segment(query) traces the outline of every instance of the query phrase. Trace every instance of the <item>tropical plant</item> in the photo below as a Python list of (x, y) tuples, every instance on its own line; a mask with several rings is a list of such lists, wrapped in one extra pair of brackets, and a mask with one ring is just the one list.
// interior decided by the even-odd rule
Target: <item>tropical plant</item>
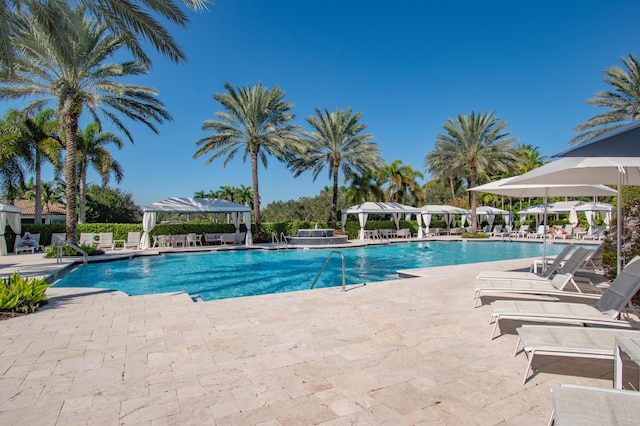
[(595, 96), (587, 100), (586, 103), (607, 109), (606, 111), (592, 117), (584, 123), (577, 126), (572, 130), (580, 133), (570, 140), (569, 145), (586, 141), (621, 126), (627, 122), (640, 119), (640, 64), (635, 54), (630, 53), (628, 59), (623, 57), (620, 58), (627, 70), (617, 66), (613, 66), (604, 70), (605, 76), (603, 81), (611, 86), (609, 91), (595, 92)]
[(41, 193), (43, 161), (47, 161), (54, 165), (56, 174), (60, 172), (62, 147), (57, 137), (58, 122), (55, 116), (55, 111), (51, 109), (46, 109), (37, 113), (33, 118), (26, 113), (11, 108), (5, 116), (5, 121), (13, 121), (15, 130), (13, 143), (21, 144), (22, 159), (28, 167), (32, 169), (35, 177), (33, 198), (35, 202), (34, 209), (34, 223), (42, 223), (42, 197)]
[(370, 169), (366, 169), (361, 172), (363, 173), (352, 172), (344, 178), (348, 185), (346, 191), (346, 196), (350, 203), (357, 204), (369, 201), (384, 201), (383, 179), (380, 174)]
[(245, 187), (243, 184), (238, 187), (234, 188), (234, 201), (237, 203), (246, 205), (253, 208), (253, 191), (251, 187)]
[(116, 182), (121, 183), (123, 176), (123, 171), (121, 165), (112, 156), (105, 146), (109, 144), (113, 144), (120, 150), (123, 145), (121, 139), (116, 135), (110, 132), (102, 132), (101, 127), (99, 123), (94, 122), (89, 124), (84, 131), (79, 133), (78, 138), (78, 191), (79, 205), (78, 222), (82, 224), (85, 220), (87, 177), (87, 173), (90, 166), (96, 170), (102, 179), (102, 185), (107, 187), (112, 173), (114, 175)]
[[(27, 98), (31, 100), (26, 110), (38, 109), (53, 101), (60, 117), (66, 152), (65, 167), (67, 215), (66, 239), (76, 243), (77, 213), (77, 150), (78, 122), (83, 110), (87, 110), (95, 121), (100, 123), (97, 113), (101, 111), (110, 121), (132, 141), (132, 137), (118, 114), (143, 123), (156, 133), (155, 124), (172, 119), (156, 96), (157, 92), (149, 87), (121, 82), (122, 77), (148, 74), (148, 65), (140, 61), (108, 62), (130, 41), (123, 35), (117, 35), (110, 31), (109, 25), (97, 19), (86, 18), (82, 8), (73, 10), (64, 2), (55, 1), (47, 4), (48, 9), (45, 14), (42, 9), (44, 5), (34, 2), (29, 4), (31, 13), (24, 8), (17, 14), (13, 42), (16, 52), (14, 73), (6, 71), (0, 73), (0, 99)], [(52, 14), (57, 15), (56, 26), (48, 25), (46, 18)]]
[(47, 283), (45, 278), (22, 278), (19, 272), (15, 272), (8, 278), (3, 278), (0, 282), (0, 310), (28, 313), (34, 312), (39, 306), (45, 303), (48, 299), (45, 294), (46, 289), (52, 285)]
[(227, 165), (239, 151), (243, 151), (243, 161), (249, 155), (251, 162), (253, 197), (253, 213), (256, 226), (256, 233), (260, 233), (260, 201), (258, 179), (258, 166), (259, 160), (267, 168), (267, 155), (273, 155), (281, 161), (287, 161), (288, 156), (295, 156), (304, 149), (299, 135), (300, 127), (290, 122), (296, 117), (291, 111), (293, 104), (284, 101), (285, 92), (277, 86), (270, 90), (260, 83), (256, 86), (235, 89), (227, 82), (224, 87), (227, 92), (214, 94), (214, 99), (224, 107), (225, 111), (219, 111), (214, 114), (217, 120), (208, 119), (203, 123), (202, 130), (214, 133), (196, 142), (198, 148), (193, 157), (197, 158), (208, 155), (205, 165), (220, 157), (225, 156), (223, 166)]
[(517, 173), (518, 175), (526, 173), (543, 165), (547, 162), (547, 157), (540, 152), (539, 147), (534, 146), (530, 144), (521, 144), (517, 146), (521, 160), (517, 169)]
[[(438, 164), (446, 158), (451, 162), (450, 170), (464, 171), (464, 175), (468, 183), (468, 189), (476, 186), (478, 174), (510, 170), (518, 166), (519, 162), (518, 151), (514, 144), (519, 139), (509, 136), (510, 132), (505, 130), (509, 122), (500, 122), (499, 117), (494, 117), (493, 112), (482, 114), (471, 113), (467, 115), (459, 114), (456, 120), (449, 118), (443, 126), (447, 133), (436, 135), (435, 150), (427, 154), (425, 161), (428, 167), (433, 167), (434, 162)], [(476, 218), (476, 191), (470, 191), (472, 217)], [(472, 233), (476, 232), (477, 225), (475, 220), (472, 220)]]
[(327, 110), (315, 109), (315, 116), (311, 116), (306, 119), (307, 123), (313, 128), (314, 132), (304, 132), (309, 147), (303, 156), (292, 159), (290, 166), (297, 177), (306, 170), (311, 170), (314, 181), (322, 170), (327, 166), (329, 178), (333, 181), (333, 189), (331, 219), (331, 227), (335, 229), (337, 222), (338, 187), (340, 169), (346, 177), (354, 171), (362, 173), (367, 169), (379, 169), (384, 163), (380, 156), (381, 151), (376, 143), (371, 141), (374, 135), (362, 133), (368, 125), (360, 122), (362, 115), (358, 112), (353, 113), (350, 107), (343, 111), (337, 108), (334, 113)]
[[(106, 24), (116, 36), (121, 37), (130, 51), (134, 54), (136, 58), (145, 62), (150, 62), (142, 47), (140, 40), (148, 42), (159, 52), (175, 62), (182, 62), (187, 58), (171, 35), (158, 19), (160, 18), (183, 27), (187, 25), (188, 18), (181, 8), (172, 0), (151, 0), (137, 1), (99, 0), (95, 1), (81, 0), (79, 1), (92, 15)], [(34, 1), (24, 0), (2, 0), (0, 6), (0, 67), (13, 70), (20, 46), (16, 45), (13, 36), (20, 31), (21, 20), (19, 15), (25, 6), (34, 9)], [(52, 24), (59, 23), (60, 16), (54, 4), (61, 0), (51, 0), (41, 4), (36, 13), (41, 21), (47, 21)], [(184, 4), (194, 10), (203, 10), (210, 0), (183, 0)]]
[(10, 200), (19, 199), (25, 185), (26, 172), (23, 167), (24, 159), (30, 159), (31, 154), (26, 144), (20, 143), (19, 135), (20, 133), (20, 121), (15, 119), (15, 113), (7, 113), (0, 122), (0, 183), (2, 190), (3, 198)]
[(459, 186), (465, 172), (466, 165), (455, 161), (455, 151), (451, 150), (435, 149), (428, 153), (423, 164), (432, 177), (438, 178), (443, 182), (448, 182), (451, 197), (450, 202), (453, 205), (456, 198), (456, 190)]
[(383, 167), (379, 173), (389, 185), (385, 193), (387, 201), (405, 204), (409, 203), (414, 204), (424, 201), (424, 192), (420, 185), (417, 183), (416, 178), (424, 178), (423, 174), (413, 169), (412, 165), (402, 165), (402, 160), (396, 159), (390, 164)]

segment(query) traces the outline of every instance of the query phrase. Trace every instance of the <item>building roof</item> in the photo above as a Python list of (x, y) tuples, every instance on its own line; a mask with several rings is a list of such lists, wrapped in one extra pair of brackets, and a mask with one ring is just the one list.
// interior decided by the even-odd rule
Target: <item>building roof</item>
[[(42, 215), (66, 215), (66, 207), (64, 204), (54, 203), (42, 203)], [(16, 200), (13, 204), (21, 209), (21, 214), (24, 216), (35, 215), (35, 200)]]

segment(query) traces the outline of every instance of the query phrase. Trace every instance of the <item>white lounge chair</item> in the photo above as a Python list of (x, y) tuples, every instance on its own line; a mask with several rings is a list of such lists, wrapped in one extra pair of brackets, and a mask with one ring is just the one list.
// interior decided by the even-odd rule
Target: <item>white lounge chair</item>
[(95, 237), (96, 233), (81, 233), (80, 235), (79, 244), (82, 245), (86, 246), (95, 247), (96, 246)]
[(505, 279), (509, 280), (514, 279), (533, 279), (548, 278), (555, 273), (562, 263), (573, 249), (575, 248), (575, 244), (567, 244), (557, 256), (551, 256), (546, 259), (552, 259), (551, 264), (545, 269), (541, 275), (531, 272), (532, 267), (529, 272), (515, 271), (481, 271), (475, 279), (479, 280), (487, 279), (488, 280)]
[(32, 241), (31, 245), (27, 246), (20, 246), (20, 243), (23, 238), (18, 236), (15, 240), (14, 249), (14, 253), (18, 254), (27, 252), (34, 253), (44, 248), (39, 244), (40, 234), (38, 233), (35, 234), (26, 232), (25, 235), (28, 233), (30, 236), (30, 240)]
[(134, 232), (136, 231), (132, 232), (128, 232), (127, 236), (127, 240), (124, 244), (125, 249), (129, 248), (138, 249), (140, 246), (141, 238), (141, 236), (140, 232)]
[(528, 364), (523, 377), (523, 385), (528, 380), (535, 355), (566, 357), (602, 359), (614, 359), (615, 351), (615, 337), (640, 338), (640, 330), (625, 330), (613, 328), (580, 327), (534, 325), (523, 325), (516, 330), (519, 336), (516, 345), (515, 354), (523, 351), (528, 358)]
[(511, 237), (520, 238), (525, 238), (528, 234), (530, 225), (526, 224), (525, 225), (521, 225), (519, 229), (516, 231), (512, 231), (511, 233)]
[[(590, 251), (581, 247), (573, 252), (558, 271), (558, 273), (551, 279), (540, 277), (536, 279), (519, 279), (507, 280), (503, 279), (493, 280), (477, 280), (475, 285), (474, 304), (477, 304), (477, 300), (484, 295), (489, 294), (497, 294), (507, 293), (512, 297), (519, 294), (536, 295), (567, 296), (565, 295), (576, 296), (592, 299), (598, 299), (601, 294), (583, 294), (581, 290), (575, 282), (573, 275), (583, 263)], [(572, 283), (577, 292), (569, 292), (563, 289), (568, 283)]]
[(603, 388), (590, 386), (570, 384), (562, 384), (559, 388), (552, 389), (552, 397), (553, 409), (549, 421), (549, 425), (560, 426), (574, 425), (587, 426), (607, 426), (636, 425), (640, 416), (640, 392), (635, 391)]
[(65, 242), (66, 240), (66, 233), (52, 233), (51, 238), (51, 245), (59, 245)]
[(640, 288), (640, 256), (637, 256), (622, 270), (611, 284), (603, 293), (595, 305), (575, 303), (526, 301), (496, 301), (491, 304), (493, 310), (489, 321), (494, 323), (491, 339), (493, 339), (501, 319), (506, 319), (525, 321), (544, 322), (566, 324), (581, 324), (624, 327), (628, 328), (632, 327), (632, 323), (619, 319), (620, 314)]
[(107, 249), (113, 251), (114, 249), (113, 233), (111, 232), (103, 232), (99, 233), (98, 249)]

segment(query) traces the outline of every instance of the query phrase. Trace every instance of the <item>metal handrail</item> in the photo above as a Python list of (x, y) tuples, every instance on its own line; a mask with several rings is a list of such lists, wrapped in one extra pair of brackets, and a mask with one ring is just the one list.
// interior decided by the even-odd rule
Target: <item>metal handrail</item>
[(346, 291), (346, 286), (345, 263), (345, 258), (342, 252), (338, 251), (331, 251), (326, 259), (317, 275), (310, 288), (313, 289), (320, 276), (324, 270), (329, 260), (333, 254), (340, 254), (342, 261), (342, 291)]
[(285, 245), (283, 246), (286, 248), (288, 247), (288, 243), (286, 239), (286, 235), (282, 232), (280, 234), (280, 239), (281, 239), (280, 243)]
[(83, 264), (87, 266), (88, 260), (88, 256), (87, 252), (86, 252), (78, 246), (70, 242), (65, 240), (66, 241), (61, 241), (56, 245), (57, 249), (57, 263), (60, 263), (62, 259), (62, 246), (67, 245), (71, 247), (83, 255)]

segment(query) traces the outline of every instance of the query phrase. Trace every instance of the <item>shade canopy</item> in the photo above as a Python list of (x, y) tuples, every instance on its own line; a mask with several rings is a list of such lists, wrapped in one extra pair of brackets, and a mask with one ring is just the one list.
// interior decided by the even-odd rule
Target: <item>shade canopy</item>
[(424, 205), (418, 209), (420, 209), (426, 232), (429, 233), (430, 224), (432, 215), (443, 215), (448, 228), (455, 222), (455, 215), (462, 215), (462, 225), (463, 227), (467, 218), (470, 214), (470, 210), (448, 205)]
[(365, 202), (360, 204), (345, 208), (341, 210), (342, 216), (342, 228), (344, 229), (348, 214), (357, 214), (360, 225), (359, 239), (364, 240), (364, 229), (369, 214), (383, 214), (392, 216), (398, 230), (399, 226), (400, 215), (404, 214), (410, 217), (413, 214), (417, 215), (419, 228), (418, 236), (422, 238), (423, 230), (421, 224), (422, 222), (420, 209), (411, 206), (390, 202)]
[(599, 184), (564, 184), (560, 183), (548, 184), (536, 184), (532, 183), (520, 184), (515, 184), (514, 180), (520, 176), (516, 176), (502, 179), (469, 189), (469, 191), (483, 192), (501, 195), (517, 197), (571, 196), (616, 196), (616, 191), (606, 186)]
[(626, 124), (583, 143), (575, 147), (555, 155), (553, 157), (603, 157), (607, 156), (620, 157), (640, 157), (640, 121), (636, 121), (629, 124)]
[(145, 249), (150, 247), (150, 239), (149, 234), (155, 226), (156, 218), (156, 213), (228, 213), (232, 215), (233, 222), (236, 227), (236, 232), (239, 232), (240, 220), (241, 213), (247, 228), (245, 242), (248, 246), (252, 244), (251, 227), (250, 207), (222, 199), (198, 198), (183, 198), (173, 197), (165, 200), (153, 203), (148, 205), (143, 208), (143, 235), (141, 239), (141, 247)]
[(6, 240), (4, 234), (7, 223), (18, 236), (21, 232), (21, 209), (10, 204), (0, 203), (0, 255), (4, 256), (7, 255), (7, 251)]
[(211, 198), (183, 198), (173, 197), (165, 200), (153, 203), (148, 205), (143, 208), (144, 212), (186, 213), (220, 213), (243, 212), (251, 212), (250, 207), (236, 203), (227, 200)]

